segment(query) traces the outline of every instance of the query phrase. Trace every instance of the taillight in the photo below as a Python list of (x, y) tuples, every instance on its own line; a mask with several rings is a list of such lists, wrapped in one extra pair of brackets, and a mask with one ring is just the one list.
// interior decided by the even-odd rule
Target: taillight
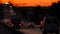
[(21, 24), (18, 25), (21, 26)]
[(11, 26), (14, 26), (14, 24), (11, 24)]

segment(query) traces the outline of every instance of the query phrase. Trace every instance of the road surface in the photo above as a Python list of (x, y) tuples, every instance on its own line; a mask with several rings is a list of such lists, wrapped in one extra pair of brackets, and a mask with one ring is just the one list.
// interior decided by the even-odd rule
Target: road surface
[(18, 31), (24, 32), (26, 34), (42, 34), (42, 31), (41, 33), (39, 29), (19, 29)]
[(4, 23), (0, 23), (0, 34), (24, 34), (22, 33), (27, 34), (42, 34), (42, 32), (39, 28), (29, 29), (18, 29), (17, 31), (9, 27), (5, 24)]
[[(33, 29), (19, 29), (16, 31), (20, 31), (25, 33), (26, 34), (42, 34), (42, 30), (38, 29), (40, 28), (35, 29), (37, 28)], [(51, 33), (53, 34), (54, 34), (56, 33)], [(49, 34), (50, 34), (50, 33), (46, 33)]]

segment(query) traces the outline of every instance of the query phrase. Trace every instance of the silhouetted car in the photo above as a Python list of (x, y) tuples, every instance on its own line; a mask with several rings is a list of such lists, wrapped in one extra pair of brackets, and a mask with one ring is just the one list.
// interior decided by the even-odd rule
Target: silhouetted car
[(35, 26), (35, 24), (33, 23), (29, 23), (28, 26), (30, 28), (34, 28)]
[(25, 34), (21, 32), (11, 28), (3, 22), (0, 22), (0, 34)]
[(20, 17), (19, 16), (15, 16), (15, 14), (12, 18), (11, 23), (12, 21), (11, 25), (13, 26), (10, 27), (15, 28), (20, 28), (19, 23), (20, 25)]
[(15, 29), (20, 28), (19, 24), (11, 24), (11, 28)]
[(59, 34), (59, 18), (58, 20), (57, 16), (46, 16), (46, 18), (44, 24), (43, 34), (52, 33), (56, 32), (54, 33)]

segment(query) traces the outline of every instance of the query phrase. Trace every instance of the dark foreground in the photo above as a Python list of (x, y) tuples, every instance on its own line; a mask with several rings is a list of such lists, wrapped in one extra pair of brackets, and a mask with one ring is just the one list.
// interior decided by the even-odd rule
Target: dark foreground
[(19, 32), (9, 27), (5, 24), (4, 23), (0, 23), (0, 34), (24, 34), (21, 32)]

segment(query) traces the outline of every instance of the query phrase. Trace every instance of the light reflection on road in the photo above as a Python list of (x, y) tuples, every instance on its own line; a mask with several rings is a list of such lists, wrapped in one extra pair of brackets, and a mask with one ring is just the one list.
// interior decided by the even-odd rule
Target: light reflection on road
[(19, 29), (18, 31), (24, 32), (26, 34), (41, 34), (43, 33), (39, 30), (41, 29)]
[[(35, 28), (33, 29), (19, 29), (16, 31), (20, 31), (26, 34), (42, 34), (42, 30), (38, 29), (40, 28)], [(54, 34), (56, 33), (51, 33), (53, 34)], [(50, 34), (50, 33), (46, 33), (49, 34)], [(59, 32), (60, 34), (60, 31)]]

